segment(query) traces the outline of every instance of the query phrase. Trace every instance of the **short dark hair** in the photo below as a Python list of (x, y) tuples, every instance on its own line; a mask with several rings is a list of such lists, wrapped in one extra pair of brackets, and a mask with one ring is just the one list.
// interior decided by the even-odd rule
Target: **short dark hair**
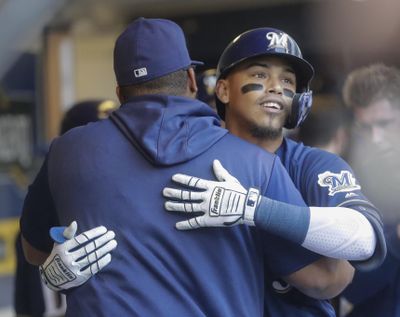
[(150, 81), (133, 85), (124, 86), (120, 86), (120, 92), (121, 96), (125, 101), (131, 97), (143, 95), (148, 94), (162, 94), (178, 96), (182, 96), (186, 94), (187, 90), (188, 77), (187, 73), (187, 69), (183, 69), (177, 71), (155, 79)]
[(400, 70), (395, 67), (387, 66), (381, 63), (379, 63), (356, 69), (351, 72), (347, 77), (344, 84), (342, 92), (344, 101), (347, 106), (351, 108), (360, 107), (367, 107), (373, 102), (382, 99), (386, 99), (394, 105), (396, 106), (400, 106)]

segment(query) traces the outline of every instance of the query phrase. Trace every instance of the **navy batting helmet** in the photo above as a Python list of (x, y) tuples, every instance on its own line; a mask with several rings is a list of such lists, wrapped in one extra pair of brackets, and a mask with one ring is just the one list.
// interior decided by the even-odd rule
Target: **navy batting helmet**
[[(226, 77), (232, 69), (240, 63), (254, 57), (269, 55), (278, 56), (283, 58), (288, 61), (295, 71), (297, 83), (297, 92), (293, 98), (292, 107), (292, 112), (285, 124), (285, 128), (294, 128), (302, 123), (306, 117), (311, 107), (312, 101), (312, 92), (309, 87), (312, 78), (314, 74), (314, 70), (310, 63), (303, 59), (302, 54), (299, 47), (292, 37), (280, 30), (266, 27), (249, 30), (236, 37), (226, 48), (223, 52), (219, 60), (217, 68), (217, 80), (221, 79)], [(216, 97), (216, 103), (219, 116), (224, 119), (225, 115), (225, 105)]]

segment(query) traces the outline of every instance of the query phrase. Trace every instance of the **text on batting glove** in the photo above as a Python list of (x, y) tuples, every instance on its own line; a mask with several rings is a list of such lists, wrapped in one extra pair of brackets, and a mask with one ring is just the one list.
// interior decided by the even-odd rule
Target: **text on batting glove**
[(115, 233), (102, 226), (97, 227), (75, 236), (76, 228), (71, 237), (71, 226), (73, 226), (74, 221), (69, 227), (65, 228), (64, 235), (69, 236), (71, 238), (62, 243), (55, 242), (51, 253), (44, 263), (39, 268), (42, 280), (51, 289), (57, 291), (69, 289), (81, 285), (111, 262), (111, 251), (118, 245), (115, 239)]
[(163, 193), (165, 197), (174, 199), (174, 201), (166, 201), (165, 208), (169, 211), (174, 211), (187, 213), (198, 212), (203, 212), (201, 216), (194, 217), (176, 224), (176, 228), (180, 230), (188, 230), (203, 227), (226, 227), (241, 224), (254, 225), (254, 216), (255, 210), (259, 202), (259, 192), (256, 188), (245, 189), (236, 178), (229, 174), (222, 166), (219, 161), (215, 160), (213, 164), (214, 173), (219, 181), (213, 181), (182, 174), (175, 174), (172, 178), (174, 182), (189, 187), (188, 189), (164, 188)]

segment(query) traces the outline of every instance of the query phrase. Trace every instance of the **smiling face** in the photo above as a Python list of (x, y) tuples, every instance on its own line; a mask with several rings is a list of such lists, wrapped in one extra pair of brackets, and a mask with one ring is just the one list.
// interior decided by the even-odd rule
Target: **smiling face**
[(291, 105), (293, 96), (296, 90), (296, 77), (292, 67), (282, 58), (270, 56), (264, 56), (247, 60), (238, 65), (228, 74), (227, 78), (218, 81), (216, 91), (218, 97), (225, 105), (226, 114), (225, 115), (226, 126), (230, 132), (251, 142), (258, 143), (256, 139), (263, 140), (282, 140), (282, 129), (291, 110)]

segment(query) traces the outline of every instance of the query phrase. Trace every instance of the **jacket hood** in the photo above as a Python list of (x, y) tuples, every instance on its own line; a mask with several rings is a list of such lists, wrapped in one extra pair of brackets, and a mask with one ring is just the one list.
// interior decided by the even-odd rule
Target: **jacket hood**
[(226, 134), (227, 130), (220, 127), (220, 120), (217, 114), (207, 105), (197, 100), (183, 97), (164, 95), (147, 95), (132, 98), (112, 114), (110, 118), (123, 134), (148, 160), (157, 165), (171, 165), (184, 162), (200, 155)]

